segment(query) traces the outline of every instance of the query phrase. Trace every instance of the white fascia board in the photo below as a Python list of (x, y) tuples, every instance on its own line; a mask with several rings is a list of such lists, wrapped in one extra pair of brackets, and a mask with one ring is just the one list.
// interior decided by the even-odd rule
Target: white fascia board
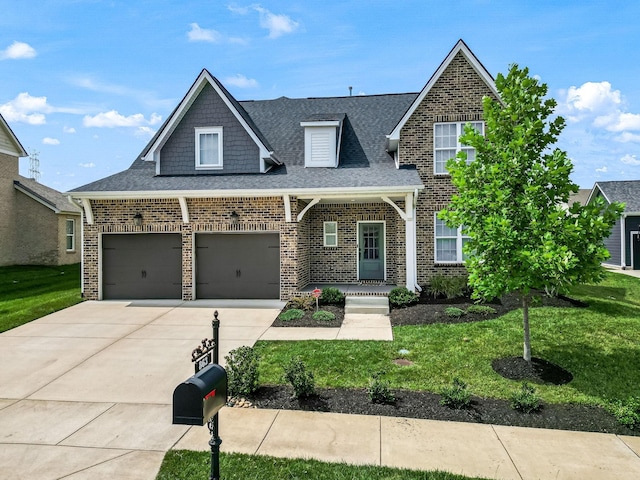
[(2, 149), (0, 151), (2, 153), (21, 158), (22, 157), (27, 157), (28, 155), (26, 151), (2, 115), (0, 113), (0, 126), (4, 127), (4, 129), (14, 144), (15, 150), (13, 151)]
[(399, 122), (393, 130), (387, 137), (388, 137), (390, 152), (393, 147), (397, 147), (397, 142), (400, 138), (400, 131), (412, 115), (446, 69), (458, 53), (462, 52), (477, 73), (496, 96), (498, 99), (500, 96), (495, 85), (494, 79), (461, 39), (457, 43), (435, 72)]

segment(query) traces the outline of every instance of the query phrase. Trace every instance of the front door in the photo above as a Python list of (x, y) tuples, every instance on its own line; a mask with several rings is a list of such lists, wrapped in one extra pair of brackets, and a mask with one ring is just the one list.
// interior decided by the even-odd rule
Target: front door
[(632, 232), (632, 269), (636, 270), (640, 270), (640, 233)]
[(363, 222), (358, 224), (359, 277), (359, 280), (378, 280), (382, 281), (385, 277), (384, 272), (384, 223), (365, 223)]

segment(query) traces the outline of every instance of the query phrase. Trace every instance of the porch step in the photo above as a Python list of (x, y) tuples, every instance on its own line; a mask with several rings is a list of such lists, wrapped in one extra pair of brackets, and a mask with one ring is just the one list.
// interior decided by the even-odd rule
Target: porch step
[(389, 304), (388, 297), (384, 296), (346, 296), (345, 301), (345, 314), (378, 314), (389, 315)]

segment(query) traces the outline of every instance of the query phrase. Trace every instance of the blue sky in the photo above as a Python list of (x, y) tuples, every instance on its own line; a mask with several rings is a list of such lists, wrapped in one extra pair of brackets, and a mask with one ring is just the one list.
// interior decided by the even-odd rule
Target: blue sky
[[(494, 77), (514, 62), (527, 67), (547, 85), (567, 123), (558, 146), (567, 151), (574, 163), (573, 180), (585, 189), (600, 180), (640, 179), (640, 27), (640, 2), (570, 1), (394, 1), (263, 1), (259, 3), (193, 0), (108, 1), (90, 0), (0, 0), (0, 111), (28, 152), (38, 151), (42, 183), (64, 192), (127, 168), (166, 117), (179, 102), (204, 67), (221, 80), (237, 100), (348, 95), (350, 85), (354, 94), (419, 92), (460, 37), (464, 40)], [(28, 159), (22, 159), (21, 174), (28, 176)]]

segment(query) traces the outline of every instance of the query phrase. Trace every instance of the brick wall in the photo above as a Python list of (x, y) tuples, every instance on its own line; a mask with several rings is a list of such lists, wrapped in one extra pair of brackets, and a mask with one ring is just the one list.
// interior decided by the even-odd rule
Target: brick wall
[(0, 153), (0, 204), (1, 208), (0, 221), (0, 265), (11, 265), (16, 263), (15, 251), (16, 237), (15, 221), (14, 219), (16, 192), (13, 185), (13, 180), (18, 177), (18, 158), (6, 154)]
[(15, 259), (17, 264), (39, 265), (58, 265), (60, 247), (59, 243), (58, 216), (50, 209), (25, 194), (14, 189), (16, 214), (14, 220), (14, 225), (17, 242), (14, 248)]
[(427, 285), (431, 277), (437, 274), (454, 275), (465, 273), (463, 265), (443, 265), (434, 263), (434, 223), (435, 213), (446, 207), (451, 197), (456, 191), (448, 175), (434, 175), (434, 123), (447, 122), (462, 122), (482, 120), (482, 98), (487, 95), (493, 96), (490, 89), (467, 61), (462, 53), (458, 53), (451, 62), (402, 129), (400, 136), (400, 163), (404, 165), (415, 164), (426, 188), (419, 194), (417, 208), (417, 236), (418, 284)]

